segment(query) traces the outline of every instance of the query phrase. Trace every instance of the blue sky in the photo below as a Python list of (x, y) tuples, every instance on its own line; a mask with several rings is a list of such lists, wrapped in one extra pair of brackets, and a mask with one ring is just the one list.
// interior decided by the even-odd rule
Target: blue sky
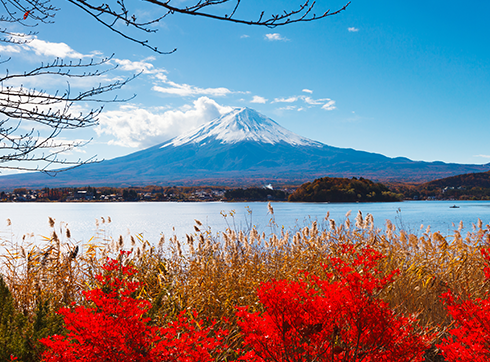
[[(483, 164), (490, 162), (489, 124), (490, 106), (490, 57), (488, 16), (490, 12), (490, 2), (480, 1), (467, 5), (454, 1), (416, 1), (406, 2), (353, 0), (347, 10), (338, 15), (314, 22), (289, 25), (272, 29), (234, 24), (180, 15), (169, 16), (155, 28), (159, 31), (151, 35), (132, 33), (164, 50), (178, 49), (172, 55), (159, 55), (106, 29), (68, 2), (54, 2), (61, 8), (53, 24), (38, 26), (36, 40), (24, 46), (0, 46), (0, 54), (13, 60), (1, 66), (12, 72), (26, 70), (59, 56), (67, 60), (89, 59), (115, 54), (111, 63), (120, 67), (95, 80), (101, 82), (124, 78), (143, 70), (140, 76), (116, 94), (122, 98), (137, 94), (130, 102), (107, 104), (96, 128), (63, 133), (65, 139), (92, 139), (91, 143), (67, 156), (87, 158), (96, 155), (98, 159), (109, 159), (152, 146), (208, 121), (234, 107), (252, 107), (295, 133), (330, 145), (379, 153), (392, 157), (402, 156), (417, 160)], [(66, 88), (66, 83), (49, 78), (25, 85), (48, 91)], [(240, 15), (256, 18), (262, 8), (259, 0), (247, 0)], [(318, 1), (316, 7), (318, 13), (343, 7), (345, 1)], [(267, 1), (268, 11), (294, 8), (298, 1)], [(159, 12), (147, 5), (136, 10), (141, 19)], [(89, 80), (71, 80), (71, 88), (75, 90), (92, 85)], [(82, 104), (75, 109), (85, 110), (94, 105)]]

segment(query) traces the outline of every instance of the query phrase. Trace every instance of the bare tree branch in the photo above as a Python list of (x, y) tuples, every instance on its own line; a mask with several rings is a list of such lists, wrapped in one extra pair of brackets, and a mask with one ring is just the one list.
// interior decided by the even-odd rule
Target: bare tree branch
[(202, 11), (201, 10), (217, 5), (231, 2), (231, 0), (214, 0), (200, 1), (195, 5), (183, 8), (175, 7), (170, 5), (170, 1), (163, 2), (158, 0), (143, 0), (162, 7), (168, 10), (168, 14), (177, 13), (206, 17), (217, 20), (228, 21), (242, 24), (264, 26), (270, 28), (298, 22), (307, 22), (322, 19), (332, 15), (336, 15), (345, 10), (350, 3), (349, 2), (341, 8), (333, 12), (328, 10), (319, 15), (312, 13), (314, 7), (316, 4), (315, 0), (310, 4), (309, 0), (302, 4), (295, 10), (283, 11), (283, 13), (273, 14), (267, 19), (263, 19), (263, 11), (257, 20), (251, 20), (235, 18), (235, 14), (242, 0), (236, 0), (235, 6), (231, 14), (220, 15)]
[[(177, 14), (189, 15), (203, 17), (223, 21), (249, 25), (261, 26), (272, 28), (289, 24), (301, 22), (309, 22), (321, 19), (338, 14), (346, 9), (350, 3), (349, 2), (341, 8), (334, 11), (327, 10), (318, 15), (313, 12), (316, 2), (307, 0), (303, 3), (299, 5), (297, 9), (274, 14), (269, 17), (264, 17), (264, 12), (261, 12), (256, 20), (240, 18), (236, 16), (237, 11), (245, 0), (198, 0), (194, 5), (182, 7), (172, 5), (172, 0), (163, 1), (157, 0), (141, 0), (142, 2), (154, 5), (157, 9), (161, 9), (165, 10), (164, 14), (151, 20), (143, 22), (138, 21), (136, 15), (128, 10), (124, 0), (113, 0), (114, 4), (104, 3), (96, 5), (88, 0), (67, 0), (71, 3), (83, 10), (106, 27), (127, 39), (142, 45), (160, 54), (169, 54), (175, 52), (176, 49), (166, 52), (162, 52), (156, 47), (149, 44), (147, 40), (139, 40), (116, 27), (117, 23), (121, 23), (146, 33), (153, 33), (157, 31), (150, 27), (170, 15)], [(220, 14), (212, 11), (219, 5), (230, 4), (233, 6), (231, 14)]]
[[(19, 23), (24, 26), (31, 27), (37, 25), (37, 22), (48, 23), (52, 22), (55, 15), (59, 9), (51, 5), (49, 0), (0, 0), (0, 10), (2, 7), (5, 13), (0, 15), (0, 21), (9, 23)], [(29, 24), (28, 20), (34, 21), (34, 24)]]
[[(103, 4), (99, 6), (94, 6), (84, 0), (67, 0), (71, 3), (75, 5), (89, 14), (97, 21), (108, 28), (112, 31), (129, 40), (142, 45), (160, 54), (170, 54), (176, 51), (176, 49), (166, 52), (161, 51), (155, 46), (150, 45), (147, 40), (139, 40), (129, 35), (122, 31), (117, 29), (115, 25), (119, 21), (123, 21), (127, 26), (131, 26), (141, 31), (148, 33), (153, 33), (157, 30), (148, 28), (152, 24), (157, 23), (165, 17), (165, 16), (160, 17), (148, 22), (140, 23), (136, 21), (136, 15), (129, 16), (128, 12), (123, 1), (118, 0), (117, 3), (120, 7), (119, 11), (115, 11), (107, 4)], [(108, 15), (108, 21), (106, 21), (103, 15)]]
[[(120, 89), (139, 74), (126, 79), (99, 85), (72, 95), (69, 82), (65, 91), (52, 93), (42, 90), (38, 90), (21, 86), (8, 85), (9, 82), (18, 82), (40, 77), (79, 78), (99, 77), (116, 68), (110, 64), (112, 57), (97, 61), (66, 63), (60, 59), (19, 74), (6, 74), (0, 78), (0, 115), (5, 116), (0, 121), (0, 169), (35, 170), (53, 174), (59, 171), (60, 167), (75, 166), (96, 161), (92, 158), (85, 160), (69, 161), (65, 158), (60, 158), (60, 155), (83, 145), (86, 141), (62, 141), (56, 140), (64, 130), (87, 128), (96, 125), (103, 106), (83, 113), (71, 111), (73, 105), (82, 102), (123, 102), (129, 99), (118, 100), (116, 97), (111, 99), (98, 98), (105, 93)], [(108, 69), (103, 70), (99, 67), (109, 65)], [(36, 125), (42, 126), (42, 133)], [(26, 164), (34, 164), (31, 168)]]

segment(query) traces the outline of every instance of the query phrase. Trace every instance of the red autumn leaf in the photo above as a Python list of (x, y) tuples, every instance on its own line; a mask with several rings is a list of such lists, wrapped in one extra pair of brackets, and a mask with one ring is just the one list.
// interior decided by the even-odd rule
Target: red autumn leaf
[(26, 11), (23, 17), (24, 20), (26, 20), (30, 13), (30, 10), (29, 10), (27, 11)]

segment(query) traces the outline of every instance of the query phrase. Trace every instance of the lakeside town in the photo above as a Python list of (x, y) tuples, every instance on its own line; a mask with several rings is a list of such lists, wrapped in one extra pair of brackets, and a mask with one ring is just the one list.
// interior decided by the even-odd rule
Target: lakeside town
[(0, 202), (129, 202), (148, 201), (191, 202), (232, 201), (244, 200), (253, 201), (263, 201), (272, 200), (285, 201), (295, 188), (274, 189), (270, 184), (260, 187), (245, 189), (233, 189), (229, 187), (209, 186), (200, 186), (190, 187), (176, 186), (166, 187), (154, 186), (121, 188), (111, 187), (49, 188), (37, 189), (17, 188), (12, 191), (0, 191)]
[(102, 187), (98, 188), (92, 187), (84, 187), (82, 188), (45, 188), (38, 190), (23, 188), (19, 188), (9, 192), (0, 191), (0, 201), (5, 202), (51, 202), (55, 201), (60, 202), (88, 202), (93, 201), (110, 202), (133, 201), (219, 201), (223, 199), (227, 188), (203, 187), (150, 187), (122, 188)]

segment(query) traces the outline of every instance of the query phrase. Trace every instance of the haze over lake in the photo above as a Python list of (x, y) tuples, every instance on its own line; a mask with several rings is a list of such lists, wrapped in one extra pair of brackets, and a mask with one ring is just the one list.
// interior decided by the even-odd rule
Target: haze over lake
[[(472, 227), (480, 218), (485, 226), (490, 223), (490, 201), (406, 201), (391, 203), (272, 203), (276, 227), (272, 225), (266, 202), (227, 203), (223, 202), (193, 203), (158, 202), (114, 203), (3, 203), (0, 212), (0, 237), (4, 240), (21, 240), (24, 234), (34, 234), (33, 241), (42, 242), (42, 236), (49, 236), (53, 230), (49, 227), (48, 218), (53, 217), (56, 222), (55, 230), (59, 233), (60, 226), (67, 226), (70, 230), (73, 242), (87, 242), (94, 236), (110, 238), (126, 237), (139, 234), (151, 243), (157, 243), (163, 233), (167, 239), (174, 234), (181, 239), (194, 232), (195, 218), (203, 223), (203, 228), (210, 228), (213, 233), (224, 230), (228, 227), (245, 230), (251, 225), (255, 225), (260, 232), (270, 233), (284, 226), (285, 230), (295, 230), (317, 220), (321, 226), (328, 211), (337, 223), (345, 221), (347, 212), (351, 210), (350, 220), (354, 220), (359, 209), (365, 217), (370, 212), (374, 217), (375, 227), (384, 228), (388, 218), (398, 227), (419, 235), (430, 225), (432, 231), (439, 231), (444, 235), (451, 235), (461, 220), (466, 228), (462, 231), (470, 231)], [(236, 211), (234, 217), (229, 216), (232, 210)], [(455, 204), (460, 207), (449, 208)], [(421, 232), (421, 224), (425, 225)]]

